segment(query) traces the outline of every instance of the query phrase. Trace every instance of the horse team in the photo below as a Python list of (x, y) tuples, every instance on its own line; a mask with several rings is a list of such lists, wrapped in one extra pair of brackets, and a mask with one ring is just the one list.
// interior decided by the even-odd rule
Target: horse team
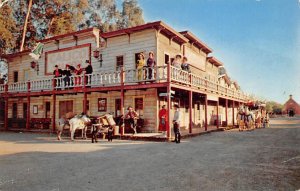
[(259, 107), (252, 107), (252, 108), (248, 106), (241, 106), (237, 114), (236, 118), (239, 130), (240, 131), (246, 131), (253, 130), (256, 128), (264, 128), (269, 126), (269, 116), (267, 112)]

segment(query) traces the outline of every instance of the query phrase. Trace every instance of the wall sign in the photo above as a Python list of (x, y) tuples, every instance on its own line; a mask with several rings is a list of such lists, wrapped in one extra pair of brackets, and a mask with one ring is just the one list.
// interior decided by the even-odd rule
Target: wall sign
[(64, 69), (67, 64), (72, 66), (75, 67), (79, 64), (81, 64), (83, 68), (84, 66), (85, 68), (85, 61), (87, 60), (91, 61), (91, 44), (85, 44), (83, 45), (75, 46), (52, 51), (49, 51), (45, 53), (45, 74), (48, 75), (52, 75), (55, 68), (55, 65), (58, 65), (60, 69)]

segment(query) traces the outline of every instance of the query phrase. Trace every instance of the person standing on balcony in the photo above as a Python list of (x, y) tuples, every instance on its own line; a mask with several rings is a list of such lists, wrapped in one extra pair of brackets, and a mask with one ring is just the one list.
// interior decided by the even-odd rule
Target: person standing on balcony
[(159, 112), (159, 131), (163, 131), (161, 132), (165, 133), (167, 128), (166, 127), (168, 123), (167, 124), (168, 118), (168, 112), (165, 108), (165, 105), (163, 105), (161, 110)]
[(67, 64), (65, 70), (63, 71), (64, 79), (64, 83), (65, 87), (69, 87), (70, 85), (70, 78), (71, 74), (70, 65)]
[(181, 69), (182, 60), (182, 56), (181, 55), (177, 55), (176, 54), (175, 59), (172, 64), (175, 68)]
[(91, 83), (91, 75), (93, 72), (93, 68), (90, 61), (88, 60), (86, 60), (87, 65), (88, 64), (85, 68), (84, 71), (85, 69), (85, 74), (87, 75), (86, 78), (86, 83), (89, 84)]
[(156, 65), (156, 63), (154, 59), (154, 54), (151, 50), (149, 53), (149, 58), (147, 59), (148, 75), (148, 79), (151, 80), (153, 79), (154, 75), (154, 68)]
[(181, 67), (183, 71), (186, 71), (190, 73), (191, 71), (190, 72), (190, 67), (188, 63), (187, 64), (188, 60), (187, 57), (183, 57)]
[(137, 67), (137, 74), (138, 82), (141, 83), (139, 82), (143, 80), (143, 68), (145, 64), (144, 54), (142, 52), (141, 54), (140, 52), (139, 57), (136, 64), (137, 64), (136, 69)]
[[(80, 86), (81, 84), (81, 79), (80, 75), (82, 74), (83, 70), (84, 69), (82, 69), (80, 64), (78, 64), (75, 71), (75, 86)], [(81, 88), (79, 87), (74, 88), (77, 89), (77, 90)]]
[(61, 69), (59, 69), (58, 65), (55, 65), (55, 68), (53, 72), (54, 77), (56, 80), (55, 81), (55, 85), (59, 87), (61, 83), (60, 84), (60, 79), (58, 78), (62, 77), (62, 73), (63, 73)]
[(136, 123), (137, 125), (136, 121), (138, 117), (138, 113), (135, 111), (133, 109), (130, 105), (128, 108), (128, 112), (125, 116), (126, 119), (128, 119), (128, 121), (132, 130), (133, 130), (133, 134), (136, 134), (137, 133), (136, 128)]
[(174, 114), (173, 123), (173, 129), (175, 136), (175, 143), (180, 143), (181, 136), (180, 129), (180, 116), (179, 107), (176, 103), (176, 105), (174, 105), (175, 110)]
[(172, 76), (172, 77), (176, 79), (180, 78), (180, 74), (182, 61), (182, 56), (180, 55), (176, 55), (176, 56), (173, 62), (172, 61), (172, 66), (174, 67), (176, 67), (171, 70)]

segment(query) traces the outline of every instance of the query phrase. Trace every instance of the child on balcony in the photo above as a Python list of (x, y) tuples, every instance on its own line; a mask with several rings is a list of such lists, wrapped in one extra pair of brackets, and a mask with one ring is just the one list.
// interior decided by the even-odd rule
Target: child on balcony
[(75, 71), (75, 88), (73, 89), (77, 89), (77, 90), (81, 88), (80, 85), (81, 87), (81, 79), (80, 75), (81, 75), (83, 71), (80, 64), (78, 64)]
[(191, 72), (190, 69), (189, 64), (186, 62), (188, 61), (187, 57), (183, 57), (181, 67), (183, 71), (186, 71), (190, 73)]

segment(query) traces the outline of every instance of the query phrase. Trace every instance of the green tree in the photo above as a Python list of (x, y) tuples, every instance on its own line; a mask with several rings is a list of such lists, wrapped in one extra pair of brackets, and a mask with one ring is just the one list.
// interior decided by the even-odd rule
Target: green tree
[(120, 26), (118, 27), (123, 28), (125, 28), (132, 27), (143, 24), (145, 23), (143, 17), (143, 12), (141, 8), (139, 6), (137, 0), (124, 0), (122, 4), (123, 10), (122, 9), (121, 19), (119, 22)]
[(11, 8), (8, 4), (5, 4), (0, 10), (0, 56), (2, 53), (6, 53), (10, 50), (15, 48), (16, 44), (16, 40), (14, 36), (16, 34), (14, 33), (16, 30), (16, 24), (13, 17), (13, 12)]

